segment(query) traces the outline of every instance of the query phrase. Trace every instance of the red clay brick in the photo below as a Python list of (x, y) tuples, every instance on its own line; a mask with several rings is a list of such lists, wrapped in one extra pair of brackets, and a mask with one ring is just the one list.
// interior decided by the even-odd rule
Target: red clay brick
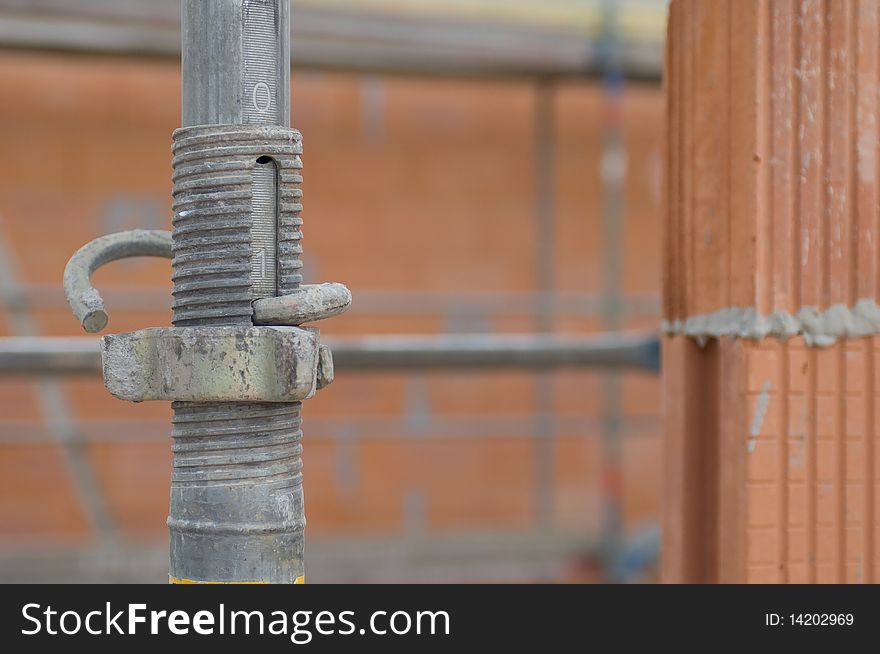
[(65, 543), (83, 542), (89, 538), (89, 527), (69, 483), (69, 475), (61, 453), (56, 445), (15, 445), (5, 444), (0, 462), (0, 538), (10, 544), (19, 545), (28, 544), (33, 545), (46, 540)]
[(556, 518), (562, 525), (573, 527), (583, 523), (585, 516), (591, 528), (599, 528), (600, 502), (599, 484), (601, 477), (598, 439), (563, 435), (557, 439), (554, 451), (555, 461), (554, 508)]
[(162, 538), (166, 532), (165, 520), (167, 516), (169, 491), (171, 476), (171, 455), (167, 440), (147, 443), (92, 443), (89, 448), (90, 455), (115, 525), (127, 538)]
[(871, 4), (838, 3), (825, 10), (821, 3), (792, 4), (729, 0), (707, 4), (692, 0), (677, 0), (671, 4), (667, 80), (670, 138), (667, 154), (670, 173), (668, 180), (667, 280), (666, 317), (682, 318), (729, 306), (757, 306), (764, 314), (776, 309), (795, 312), (803, 305), (826, 307), (834, 303), (853, 304), (858, 298), (875, 296), (877, 282), (875, 202), (876, 192), (877, 54), (872, 45), (878, 37), (877, 7)]
[[(778, 310), (793, 314), (806, 305), (824, 309), (838, 302), (850, 306), (862, 298), (877, 299), (877, 136), (878, 13), (876, 3), (767, 3), (756, 0), (719, 1), (673, 0), (670, 11), (666, 89), (668, 113), (665, 241), (664, 312), (668, 319), (682, 319), (728, 307), (754, 307), (763, 314)], [(668, 580), (829, 581), (874, 581), (877, 552), (876, 532), (860, 526), (876, 524), (878, 447), (876, 429), (878, 370), (874, 337), (823, 348), (807, 348), (801, 339), (713, 346), (704, 351), (673, 344), (679, 337), (666, 340), (668, 428), (693, 430), (695, 435), (666, 433), (670, 470), (688, 466), (677, 458), (691, 456), (691, 483), (672, 487), (666, 528), (703, 521), (718, 520), (707, 534), (693, 530), (688, 541), (674, 541), (666, 576)], [(759, 436), (748, 442), (762, 388), (770, 393)], [(714, 458), (715, 448), (742, 447), (753, 445), (744, 462)], [(704, 416), (677, 392), (705, 387)], [(681, 494), (704, 490), (707, 478), (713, 501), (693, 506)], [(686, 548), (705, 562), (701, 570), (676, 567)], [(708, 430), (708, 447), (700, 457), (682, 446)], [(724, 532), (745, 538), (745, 550), (722, 550)], [(735, 506), (745, 491), (745, 516), (722, 507)], [(744, 378), (724, 373), (745, 366)]]
[(30, 422), (39, 418), (39, 408), (37, 402), (38, 389), (33, 381), (27, 378), (9, 379), (0, 379), (0, 419), (5, 420), (22, 420)]

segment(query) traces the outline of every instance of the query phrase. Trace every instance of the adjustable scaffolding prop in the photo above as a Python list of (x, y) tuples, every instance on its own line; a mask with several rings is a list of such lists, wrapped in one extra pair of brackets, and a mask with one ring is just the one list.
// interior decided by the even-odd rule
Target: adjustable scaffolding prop
[(173, 465), (170, 505), (170, 580), (183, 583), (302, 583), (304, 515), (301, 466), (301, 402), (332, 381), (333, 369), (329, 349), (319, 343), (318, 329), (298, 326), (343, 312), (351, 301), (347, 288), (339, 284), (301, 285), (301, 135), (290, 127), (289, 4), (286, 0), (183, 0), (182, 5), (182, 127), (173, 133), (173, 232), (136, 230), (102, 237), (81, 248), (68, 262), (64, 282), (69, 304), (86, 331), (99, 331), (108, 323), (104, 304), (88, 277), (99, 265), (128, 256), (171, 256), (174, 273), (173, 326), (106, 336), (101, 340), (105, 386), (116, 396), (130, 401), (167, 400), (173, 401)]

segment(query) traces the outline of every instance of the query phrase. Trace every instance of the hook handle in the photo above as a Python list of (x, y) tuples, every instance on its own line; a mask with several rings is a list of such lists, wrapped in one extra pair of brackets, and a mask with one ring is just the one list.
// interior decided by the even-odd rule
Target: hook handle
[(82, 247), (70, 258), (65, 268), (63, 282), (66, 298), (74, 314), (86, 332), (93, 333), (99, 332), (106, 326), (108, 319), (103, 300), (97, 290), (91, 285), (90, 277), (98, 268), (110, 262), (129, 257), (146, 256), (172, 258), (172, 243), (171, 232), (164, 230), (148, 230), (136, 229), (103, 236), (93, 240)]

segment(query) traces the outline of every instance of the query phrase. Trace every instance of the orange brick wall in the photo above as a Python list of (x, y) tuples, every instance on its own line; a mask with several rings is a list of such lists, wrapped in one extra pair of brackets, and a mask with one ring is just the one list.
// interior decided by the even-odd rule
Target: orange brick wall
[[(293, 122), (305, 134), (305, 259), (307, 279), (345, 281), (356, 295), (352, 312), (321, 327), (329, 334), (534, 330), (534, 85), (528, 82), (367, 77), (305, 71), (294, 75)], [(61, 271), (71, 252), (100, 233), (139, 226), (170, 227), (170, 133), (179, 122), (179, 78), (177, 62), (0, 52), (0, 230), (26, 302), (0, 308), (0, 336), (22, 333), (22, 315), (40, 335), (80, 335), (60, 293)], [(340, 374), (333, 386), (305, 408), (305, 475), (310, 536), (529, 530), (536, 524), (536, 377), (530, 373)], [(57, 381), (82, 457), (93, 470), (113, 528), (129, 539), (164, 539), (169, 477), (169, 407), (161, 403), (129, 404), (110, 399), (96, 378)], [(601, 91), (597, 84), (561, 83), (555, 91), (556, 253), (552, 265), (560, 305), (555, 323), (560, 331), (596, 331), (602, 281), (600, 200)], [(70, 452), (53, 443), (59, 436), (46, 422), (45, 395), (32, 379), (0, 379), (0, 546), (95, 541), (96, 536), (71, 484)], [(629, 160), (623, 256), (624, 320), (629, 327), (656, 326), (659, 313), (661, 91), (655, 86), (631, 86), (624, 99), (624, 127)], [(554, 528), (594, 535), (599, 521), (599, 439), (602, 432), (601, 373), (568, 370), (554, 374), (551, 511)], [(631, 530), (654, 522), (659, 511), (659, 383), (653, 376), (624, 375), (625, 520)], [(94, 277), (108, 301), (113, 332), (170, 323), (170, 269), (168, 261), (134, 260), (108, 266)]]
[[(802, 307), (852, 306), (860, 299), (876, 300), (878, 287), (877, 127), (880, 18), (876, 1), (821, 3), (675, 0), (670, 9), (667, 60), (667, 151), (664, 316), (673, 321), (729, 307), (796, 313)], [(722, 340), (703, 349), (679, 335), (666, 339), (664, 356), (667, 439), (667, 466), (664, 556), (665, 579), (672, 581), (871, 582), (877, 578), (877, 500), (875, 338), (854, 339), (826, 348), (807, 347), (800, 337), (784, 343)]]
[(842, 343), (826, 349), (806, 348), (799, 338), (784, 344), (770, 342), (748, 349), (748, 379), (747, 392), (749, 415), (753, 415), (760, 396), (767, 398), (764, 420), (750, 424), (747, 446), (747, 580), (757, 582), (826, 583), (857, 582), (873, 583), (878, 577), (877, 523), (874, 509), (879, 489), (874, 414), (877, 403), (874, 338)]

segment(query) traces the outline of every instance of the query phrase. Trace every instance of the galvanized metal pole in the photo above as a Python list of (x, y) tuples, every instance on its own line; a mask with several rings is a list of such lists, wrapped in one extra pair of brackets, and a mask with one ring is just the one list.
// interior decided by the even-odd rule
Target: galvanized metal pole
[[(602, 0), (603, 36), (599, 43), (600, 53), (598, 57), (603, 71), (603, 94), (602, 155), (601, 176), (602, 180), (603, 290), (602, 328), (611, 331), (622, 330), (621, 291), (623, 244), (623, 230), (626, 172), (626, 153), (623, 140), (622, 113), (622, 96), (624, 81), (620, 67), (619, 6), (611, 0)], [(602, 495), (601, 547), (605, 582), (625, 582), (624, 553), (625, 538), (623, 524), (623, 436), (621, 423), (622, 403), (622, 382), (618, 371), (605, 371), (602, 388), (603, 406), (601, 443)]]
[[(171, 532), (170, 571), (171, 581), (298, 583), (304, 579), (303, 550), (304, 515), (301, 470), (300, 404), (175, 402), (173, 424), (173, 471), (168, 524)], [(251, 325), (251, 299), (278, 295), (282, 284), (293, 290), (299, 284), (297, 248), (281, 249), (279, 241), (279, 168), (270, 157), (258, 157), (245, 181), (236, 178), (235, 162), (205, 158), (187, 164), (188, 153), (201, 148), (219, 153), (234, 147), (237, 155), (246, 156), (248, 150), (234, 130), (216, 130), (190, 146), (176, 135), (174, 261), (174, 326)], [(182, 126), (245, 125), (288, 126), (290, 117), (289, 0), (182, 0)], [(231, 222), (243, 210), (250, 213), (250, 232)], [(287, 266), (276, 257), (288, 256)]]
[[(556, 209), (555, 180), (556, 82), (552, 76), (538, 81), (535, 87), (534, 124), (534, 166), (535, 197), (534, 212), (535, 250), (534, 281), (538, 294), (535, 318), (535, 330), (543, 335), (552, 334), (556, 323), (555, 267), (556, 263)], [(551, 370), (539, 371), (534, 380), (535, 422), (535, 453), (534, 462), (535, 484), (535, 527), (543, 532), (553, 528), (555, 520), (555, 469), (557, 425), (554, 410), (556, 390), (555, 377)]]
[[(501, 369), (542, 370), (565, 368), (617, 369), (655, 373), (659, 370), (659, 341), (657, 335), (649, 332), (624, 332), (612, 334), (572, 335), (554, 334), (482, 334), (364, 336), (321, 339), (333, 352), (334, 368), (347, 371)], [(97, 340), (86, 338), (54, 337), (0, 337), (0, 375), (30, 374), (99, 374), (102, 370), (101, 348)]]
[(183, 0), (181, 19), (182, 126), (217, 124), (258, 124), (290, 126), (290, 59), (289, 2), (284, 0)]

